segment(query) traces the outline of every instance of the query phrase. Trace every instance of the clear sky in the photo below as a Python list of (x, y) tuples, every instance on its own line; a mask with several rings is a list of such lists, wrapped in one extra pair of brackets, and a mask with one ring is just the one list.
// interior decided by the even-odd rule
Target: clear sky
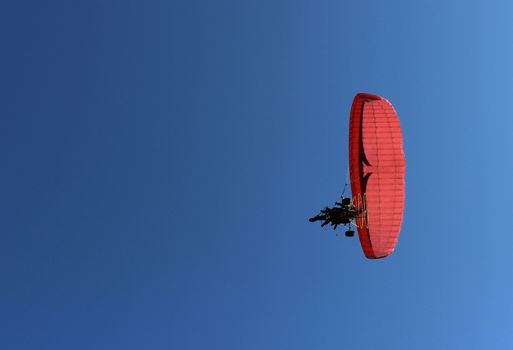
[[(180, 349), (513, 349), (512, 175), (513, 121), (513, 4), (509, 1), (221, 1), (19, 1), (0, 4), (0, 150), (1, 160), (0, 225), (0, 349), (22, 349)], [(405, 215), (399, 243), (393, 256), (378, 261), (365, 260), (357, 239), (339, 237), (306, 219), (338, 198), (347, 172), (348, 115), (352, 98), (358, 91), (378, 94), (392, 101), (401, 119), (407, 163)]]

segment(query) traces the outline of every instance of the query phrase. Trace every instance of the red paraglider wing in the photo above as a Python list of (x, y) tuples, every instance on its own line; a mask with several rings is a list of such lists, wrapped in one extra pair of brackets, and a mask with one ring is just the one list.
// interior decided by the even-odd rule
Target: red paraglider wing
[(378, 96), (362, 93), (355, 95), (352, 107), (350, 119), (349, 152), (351, 187), (355, 206), (361, 212), (356, 220), (360, 242), (366, 258), (382, 258), (388, 256), (394, 251), (398, 238), (403, 216), (405, 191), (405, 159), (403, 148), (402, 135), (398, 117), (392, 105), (385, 99)]

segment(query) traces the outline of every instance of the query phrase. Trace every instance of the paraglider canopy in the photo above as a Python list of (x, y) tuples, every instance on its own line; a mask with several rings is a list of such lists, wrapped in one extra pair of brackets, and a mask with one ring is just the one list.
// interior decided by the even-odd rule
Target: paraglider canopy
[(390, 102), (379, 96), (363, 93), (359, 93), (354, 97), (350, 117), (349, 142), (349, 161), (352, 196), (352, 201), (356, 209), (361, 213), (356, 219), (356, 224), (361, 245), (366, 258), (382, 258), (392, 254), (397, 243), (403, 216), (405, 192), (405, 158), (403, 150), (402, 134), (397, 114)]

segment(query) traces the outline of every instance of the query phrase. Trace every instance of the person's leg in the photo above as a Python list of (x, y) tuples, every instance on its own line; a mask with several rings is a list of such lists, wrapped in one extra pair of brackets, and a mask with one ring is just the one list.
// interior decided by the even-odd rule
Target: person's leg
[(320, 215), (320, 214), (316, 216), (309, 219), (310, 222), (313, 222), (321, 220), (326, 220), (326, 215)]

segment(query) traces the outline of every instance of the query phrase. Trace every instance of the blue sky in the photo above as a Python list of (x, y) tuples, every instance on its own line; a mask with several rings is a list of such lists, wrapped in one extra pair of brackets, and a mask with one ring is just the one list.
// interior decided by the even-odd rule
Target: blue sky
[[(0, 348), (5, 349), (443, 349), (510, 349), (513, 345), (513, 261), (511, 257), (512, 140), (513, 6), (508, 1), (148, 1), (94, 1), (6, 2), (0, 5), (1, 71), (0, 150), (2, 165), (0, 256)], [(393, 256), (379, 261), (365, 260), (357, 239), (342, 238), (307, 222), (309, 216), (338, 198), (347, 172), (348, 113), (356, 92), (376, 93), (392, 101), (400, 117), (407, 160), (406, 210), (399, 243)]]

